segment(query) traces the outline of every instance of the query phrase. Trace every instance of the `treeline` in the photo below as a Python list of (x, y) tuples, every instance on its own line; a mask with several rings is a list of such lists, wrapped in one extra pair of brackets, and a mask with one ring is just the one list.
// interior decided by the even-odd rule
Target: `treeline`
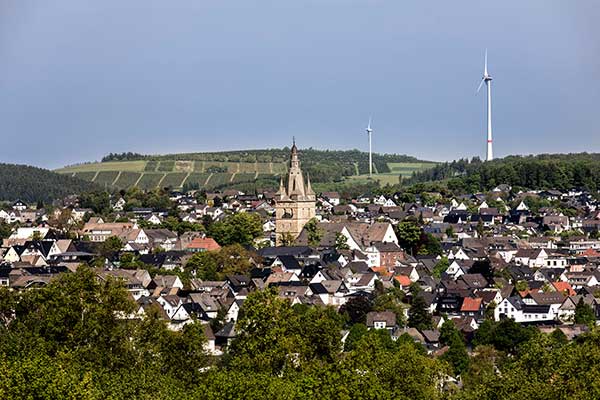
[(536, 190), (551, 189), (566, 190), (574, 188), (583, 188), (593, 191), (600, 189), (600, 154), (578, 153), (580, 154), (544, 154), (536, 156), (512, 156), (483, 163), (478, 157), (471, 160), (462, 159), (437, 165), (430, 169), (416, 173), (403, 183), (410, 184), (445, 180), (448, 188), (454, 191), (465, 192), (473, 192), (490, 190), (500, 184), (507, 184), (516, 189), (532, 189)]
[[(313, 399), (317, 398), (348, 399), (595, 399), (599, 398), (600, 335), (594, 330), (570, 342), (558, 329), (548, 336), (531, 327), (524, 328), (510, 320), (483, 323), (472, 341), (474, 352), (467, 354), (463, 335), (449, 321), (442, 326), (440, 340), (449, 348), (441, 357), (428, 356), (423, 347), (404, 333), (394, 342), (386, 330), (369, 330), (361, 323), (352, 324), (345, 346), (341, 343), (342, 332), (351, 320), (347, 310), (339, 313), (331, 307), (296, 305), (278, 297), (274, 288), (251, 293), (244, 302), (236, 328), (237, 336), (226, 348), (223, 357), (216, 358), (206, 352), (207, 325), (194, 322), (175, 332), (169, 330), (157, 307), (148, 304), (141, 313), (119, 281), (97, 279), (95, 271), (81, 266), (75, 273), (61, 275), (44, 287), (21, 292), (0, 288), (0, 398), (71, 399)], [(415, 322), (415, 313), (410, 313), (408, 323)]]
[(128, 152), (118, 153), (112, 153), (112, 152), (102, 158), (100, 162), (119, 161), (126, 161), (139, 160), (146, 159), (147, 156), (143, 155), (139, 153)]
[(0, 200), (13, 201), (19, 199), (29, 203), (38, 201), (47, 202), (51, 202), (56, 199), (59, 199), (71, 194), (75, 194), (96, 189), (96, 185), (90, 182), (64, 175), (40, 168), (24, 165), (8, 164), (0, 163)]

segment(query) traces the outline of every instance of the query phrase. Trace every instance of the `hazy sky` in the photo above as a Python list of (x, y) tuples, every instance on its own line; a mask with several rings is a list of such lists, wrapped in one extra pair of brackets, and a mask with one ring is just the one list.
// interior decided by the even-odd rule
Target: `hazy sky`
[(252, 1), (214, 0), (0, 0), (0, 161), (56, 167), (75, 162), (98, 159), (109, 152), (163, 153), (277, 147), (286, 146), (295, 135), (299, 146), (337, 149), (368, 148), (364, 128), (370, 114), (374, 115), (374, 151), (404, 153), (427, 159), (445, 160), (485, 154), (485, 97), (475, 92), (482, 74), (484, 48), (488, 48), (493, 87), (495, 154), (583, 151), (600, 152), (600, 23), (600, 3), (596, 0), (411, 1), (295, 0)]

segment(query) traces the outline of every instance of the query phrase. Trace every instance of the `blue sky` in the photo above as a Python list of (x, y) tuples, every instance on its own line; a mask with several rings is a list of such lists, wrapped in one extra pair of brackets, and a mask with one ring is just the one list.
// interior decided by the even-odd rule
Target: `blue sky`
[(108, 152), (160, 153), (277, 147), (289, 145), (294, 135), (300, 147), (340, 149), (368, 148), (364, 128), (371, 113), (374, 119), (374, 151), (404, 153), (426, 159), (445, 160), (485, 154), (485, 96), (474, 93), (482, 74), (484, 49), (488, 48), (493, 87), (495, 156), (549, 152), (600, 151), (600, 132), (597, 121), (600, 97), (600, 8), (595, 0), (461, 1), (399, 1), (309, 0), (305, 1), (113, 0), (92, 1), (2, 0), (0, 8), (0, 161), (51, 167), (98, 159)]

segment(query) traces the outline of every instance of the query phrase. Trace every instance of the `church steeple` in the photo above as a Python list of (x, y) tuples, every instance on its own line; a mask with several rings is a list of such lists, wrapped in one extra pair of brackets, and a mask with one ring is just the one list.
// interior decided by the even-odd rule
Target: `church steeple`
[(276, 243), (280, 245), (284, 236), (289, 235), (294, 239), (298, 237), (304, 226), (310, 219), (315, 217), (316, 213), (316, 197), (311, 185), (308, 175), (305, 183), (300, 165), (299, 154), (294, 138), (290, 156), (289, 167), (286, 181), (281, 177), (279, 190), (275, 199), (276, 203)]
[(287, 186), (287, 195), (291, 198), (300, 197), (304, 197), (306, 194), (306, 188), (305, 186), (302, 172), (300, 168), (300, 163), (298, 154), (298, 150), (295, 143), (295, 138), (291, 150), (290, 162), (289, 166)]

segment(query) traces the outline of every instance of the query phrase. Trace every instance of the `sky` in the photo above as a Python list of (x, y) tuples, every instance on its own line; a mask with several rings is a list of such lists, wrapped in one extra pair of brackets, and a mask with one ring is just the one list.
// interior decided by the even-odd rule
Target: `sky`
[(369, 149), (365, 128), (370, 114), (373, 119), (373, 151), (406, 154), (429, 160), (448, 160), (485, 155), (485, 94), (475, 93), (483, 72), (483, 56), (487, 47), (492, 81), (494, 145), (495, 156), (556, 152), (600, 152), (600, 131), (597, 120), (600, 102), (600, 9), (597, 0), (410, 1), (346, 0), (227, 0), (101, 0), (0, 0), (0, 161), (56, 168), (73, 163), (98, 160), (107, 153), (128, 151), (151, 154), (288, 147), (295, 135), (298, 146), (325, 149)]

